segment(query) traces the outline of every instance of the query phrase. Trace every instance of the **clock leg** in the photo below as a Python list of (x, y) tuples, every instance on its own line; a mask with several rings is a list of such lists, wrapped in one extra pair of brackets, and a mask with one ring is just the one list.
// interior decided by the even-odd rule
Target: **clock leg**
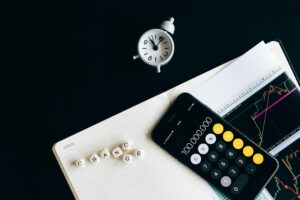
[(139, 59), (139, 55), (135, 55), (134, 57), (133, 55), (133, 60), (137, 59), (138, 57)]
[(161, 71), (161, 66), (159, 64), (157, 67), (157, 73), (160, 73)]

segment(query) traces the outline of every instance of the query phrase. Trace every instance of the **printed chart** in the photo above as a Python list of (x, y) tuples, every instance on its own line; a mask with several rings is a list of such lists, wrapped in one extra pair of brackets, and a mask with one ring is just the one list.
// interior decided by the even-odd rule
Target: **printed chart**
[(288, 77), (285, 73), (283, 73), (249, 98), (231, 112), (225, 116), (225, 119), (231, 123), (260, 146), (269, 151), (271, 150), (292, 134), (300, 127), (300, 94), (299, 89)]
[(270, 183), (268, 184), (267, 189), (271, 195), (274, 199), (283, 200), (296, 200), (300, 199), (300, 138), (287, 148), (280, 152), (276, 157), (280, 163), (280, 168)]

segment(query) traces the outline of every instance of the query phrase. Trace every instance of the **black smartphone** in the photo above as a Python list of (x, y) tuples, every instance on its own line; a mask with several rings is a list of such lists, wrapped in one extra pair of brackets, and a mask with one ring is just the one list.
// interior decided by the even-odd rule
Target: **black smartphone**
[(152, 133), (152, 137), (155, 142), (174, 157), (229, 197), (233, 199), (253, 200), (257, 196), (270, 180), (278, 168), (278, 161), (267, 152), (258, 146), (234, 127), (188, 93), (184, 93), (179, 95), (173, 104), (157, 124)]

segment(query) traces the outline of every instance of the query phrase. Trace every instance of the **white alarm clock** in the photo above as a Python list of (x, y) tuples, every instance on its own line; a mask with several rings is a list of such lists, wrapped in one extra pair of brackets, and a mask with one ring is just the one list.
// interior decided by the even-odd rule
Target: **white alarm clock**
[(142, 35), (139, 39), (137, 49), (138, 47), (138, 55), (134, 56), (133, 55), (133, 59), (141, 58), (142, 61), (149, 65), (157, 68), (157, 72), (159, 73), (160, 71), (160, 67), (168, 63), (171, 59), (174, 53), (174, 42), (170, 34), (173, 34), (175, 30), (175, 27), (173, 23), (175, 19), (171, 17), (169, 21), (164, 21), (160, 26), (161, 29), (153, 29), (149, 30)]

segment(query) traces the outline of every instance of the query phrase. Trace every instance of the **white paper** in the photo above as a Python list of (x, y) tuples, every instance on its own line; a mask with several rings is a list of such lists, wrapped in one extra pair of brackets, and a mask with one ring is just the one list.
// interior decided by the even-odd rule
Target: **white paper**
[[(192, 92), (193, 95), (221, 116), (222, 116), (260, 89), (268, 82), (282, 72), (279, 61), (277, 59), (264, 42), (260, 42), (260, 43), (247, 52), (219, 73), (214, 76), (204, 84)], [(260, 84), (256, 84), (263, 79), (265, 80)], [(271, 76), (267, 75), (271, 74)]]

